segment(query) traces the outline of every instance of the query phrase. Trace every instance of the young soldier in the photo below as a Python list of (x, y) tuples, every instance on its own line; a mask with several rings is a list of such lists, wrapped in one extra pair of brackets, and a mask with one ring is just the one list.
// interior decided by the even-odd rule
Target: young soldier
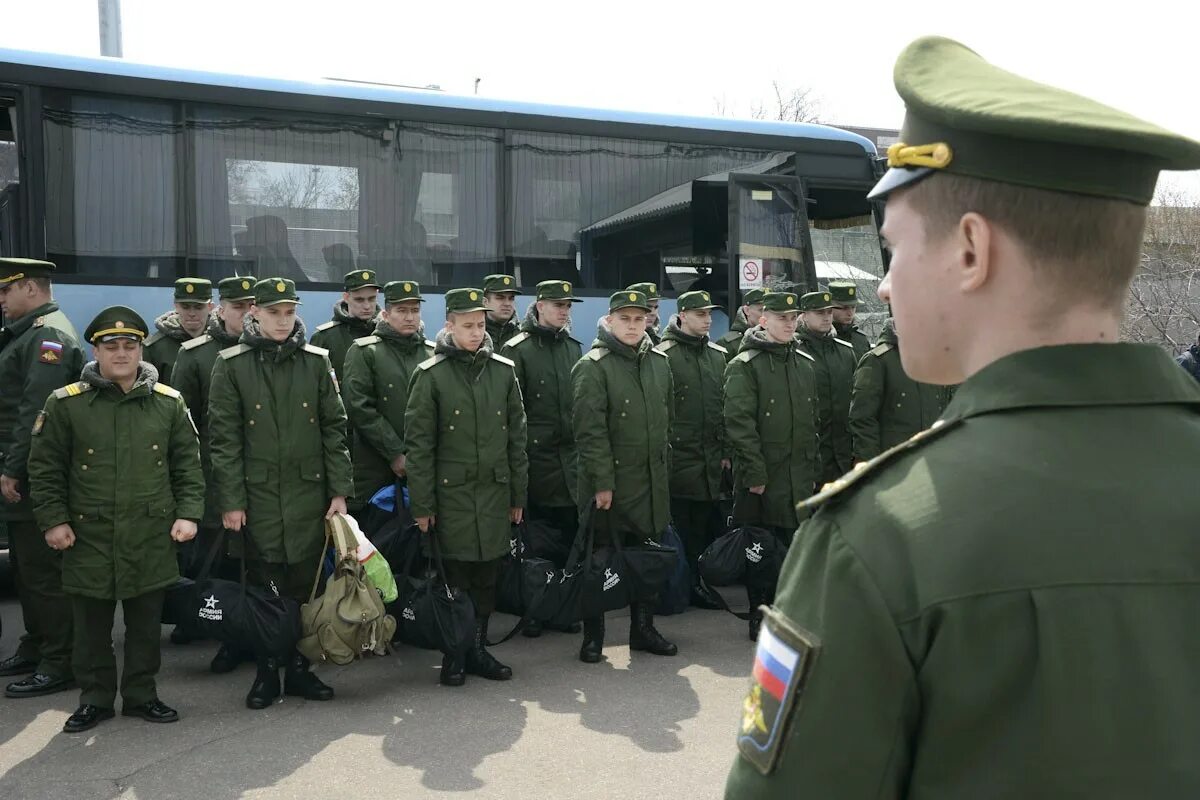
[(849, 425), (849, 412), (856, 360), (850, 343), (837, 338), (833, 330), (832, 311), (833, 307), (832, 294), (826, 290), (806, 294), (800, 298), (801, 315), (797, 336), (801, 349), (814, 358), (817, 386), (818, 412), (822, 469), (820, 479), (822, 483), (832, 481), (849, 471), (852, 467)]
[(445, 560), (447, 582), (469, 593), (477, 611), (474, 640), (465, 657), (445, 655), (439, 680), (446, 686), (462, 686), (466, 672), (491, 680), (509, 680), (512, 670), (495, 659), (486, 648), (490, 615), (494, 611), (500, 563), (509, 550), (510, 525), (521, 523), (527, 492), (526, 420), (512, 362), (494, 353), (486, 328), (482, 290), (467, 288), (446, 292), (447, 323), (437, 336), (436, 355), (420, 364), (412, 379), (405, 419), (411, 510), (422, 532), (434, 531)]
[[(796, 504), (813, 493), (821, 471), (818, 437), (817, 392), (814, 359), (798, 347), (794, 338), (798, 320), (797, 297), (793, 293), (772, 292), (765, 297), (761, 324), (747, 332), (742, 351), (727, 365), (724, 405), (725, 431), (733, 457), (735, 499), (734, 518), (737, 522), (757, 525), (771, 530), (785, 545), (790, 543), (798, 521)], [(758, 606), (772, 598), (749, 592), (752, 615), (749, 628), (750, 640), (756, 640), (762, 616)]]
[(33, 426), (33, 444), (28, 466), (34, 509), (48, 547), (63, 553), (62, 586), (70, 600), (74, 623), (73, 670), (81, 690), (80, 705), (63, 726), (67, 733), (84, 731), (111, 717), (118, 688), (117, 667), (112, 647), (112, 629), (116, 603), (121, 601), (124, 620), (124, 672), (121, 679), (122, 714), (158, 723), (176, 722), (178, 714), (159, 699), (154, 681), (160, 665), (160, 623), (165, 589), (179, 579), (174, 544), (194, 538), (203, 509), (203, 481), (196, 433), (179, 392), (157, 382), (154, 368), (141, 360), (147, 325), (133, 310), (118, 305), (101, 311), (84, 332), (97, 358), (83, 367), (82, 380), (53, 391)]
[[(572, 285), (567, 281), (549, 280), (536, 285), (536, 303), (530, 306), (519, 333), (508, 341), (501, 354), (512, 360), (523, 398), (528, 427), (528, 450), (530, 476), (528, 518), (544, 521), (562, 535), (565, 546), (569, 547), (577, 532), (578, 508), (575, 496), (577, 477), (577, 455), (571, 423), (572, 392), (571, 371), (582, 355), (582, 344), (570, 335), (571, 305), (582, 301), (573, 294)], [(522, 633), (534, 638), (541, 633), (540, 623), (531, 622)]]
[(740, 351), (745, 332), (758, 325), (758, 320), (762, 317), (763, 305), (763, 299), (768, 290), (757, 288), (746, 290), (743, 295), (743, 304), (738, 310), (727, 332), (718, 339), (717, 343), (725, 348), (727, 361), (732, 360)]
[(158, 373), (158, 381), (165, 384), (171, 384), (173, 366), (183, 343), (202, 335), (206, 328), (213, 305), (211, 300), (212, 282), (202, 278), (181, 278), (174, 282), (174, 309), (155, 319), (156, 332), (144, 341), (144, 360), (154, 366)]
[[(247, 527), (243, 549), (249, 580), (260, 586), (274, 585), (280, 593), (306, 603), (325, 543), (323, 520), (346, 511), (346, 497), (353, 492), (352, 469), (345, 443), (346, 419), (326, 350), (305, 343), (304, 324), (295, 313), (299, 301), (293, 281), (271, 277), (254, 284), (254, 304), (238, 345), (221, 351), (213, 369), (208, 419), (213, 474), (223, 527), (236, 533)], [(308, 660), (295, 651), (286, 663), (283, 693), (312, 700), (332, 700), (333, 690), (311, 673)], [(267, 708), (280, 697), (279, 665), (272, 659), (262, 659), (245, 704), (252, 709)]]
[(505, 274), (493, 274), (485, 277), (484, 286), (484, 304), (487, 316), (487, 332), (497, 353), (508, 340), (517, 334), (519, 329), (515, 311), (515, 297), (519, 294), (513, 277)]
[(334, 307), (333, 318), (317, 327), (311, 339), (313, 345), (327, 350), (339, 384), (344, 378), (343, 370), (347, 352), (354, 340), (371, 335), (374, 331), (380, 310), (377, 300), (380, 288), (375, 271), (367, 269), (358, 269), (347, 273), (344, 277), (342, 300)]
[(372, 335), (355, 340), (347, 353), (342, 394), (354, 439), (353, 445), (356, 501), (364, 505), (380, 488), (406, 479), (405, 413), (411, 376), (418, 365), (434, 355), (434, 344), (425, 339), (421, 313), (422, 296), (419, 284), (413, 281), (391, 281), (384, 288), (385, 307)]
[(900, 138), (887, 152), (891, 168), (870, 195), (887, 201), (883, 236), (893, 255), (879, 297), (894, 310), (902, 367), (915, 381), (960, 386), (939, 424), (875, 459), (806, 503), (807, 518), (781, 574), (777, 604), (766, 617), (738, 734), (739, 754), (725, 793), (739, 800), (794, 797), (799, 786), (812, 797), (997, 798), (1200, 797), (1200, 767), (1193, 755), (1200, 732), (1200, 639), (1194, 634), (1200, 594), (1200, 502), (1191, 465), (1200, 460), (1200, 390), (1160, 347), (1118, 342), (1129, 283), (1139, 266), (1145, 216), (1160, 169), (1200, 169), (1200, 145), (1117, 110), (993, 67), (956, 42), (930, 36), (900, 54), (894, 80), (908, 107)]
[(9, 535), (11, 563), (25, 628), (16, 654), (0, 662), (0, 676), (29, 675), (8, 685), (5, 692), (8, 697), (31, 697), (68, 689), (71, 683), (71, 609), (62, 592), (62, 556), (46, 546), (31, 503), (27, 466), (35, 418), (52, 390), (78, 378), (84, 360), (74, 329), (52, 299), (50, 282), (55, 266), (47, 261), (0, 258), (0, 311), (6, 324), (0, 331), (0, 495), (0, 524), (5, 524)]
[[(630, 545), (650, 539), (658, 540), (669, 521), (668, 462), (673, 393), (670, 368), (665, 354), (654, 350), (645, 321), (652, 310), (645, 293), (631, 289), (611, 295), (608, 315), (601, 320), (592, 348), (573, 368), (573, 424), (579, 455), (579, 502), (585, 507), (594, 504), (597, 546), (619, 536)], [(666, 656), (675, 655), (678, 649), (655, 629), (652, 618), (656, 597), (639, 597), (631, 604), (630, 649)], [(578, 658), (587, 664), (601, 661), (605, 630), (603, 616), (584, 620), (583, 641)]]
[(673, 420), (670, 436), (672, 458), (669, 482), (671, 516), (683, 542), (693, 578), (691, 604), (704, 608), (719, 608), (700, 588), (697, 561), (710, 542), (720, 497), (722, 470), (731, 466), (725, 450), (722, 398), (726, 357), (724, 348), (708, 340), (712, 320), (712, 309), (716, 307), (707, 291), (694, 291), (678, 296), (678, 315), (670, 320), (657, 350), (667, 355), (675, 391), (673, 397)]
[(833, 313), (833, 321), (836, 337), (852, 344), (856, 364), (872, 347), (868, 338), (855, 323), (855, 319), (858, 307), (862, 302), (858, 295), (857, 286), (851, 281), (830, 281), (828, 288), (834, 302)]
[(849, 419), (853, 459), (856, 464), (870, 460), (931, 426), (946, 408), (952, 396), (951, 388), (916, 382), (903, 371), (893, 325), (890, 320), (882, 331), (879, 342), (859, 363), (856, 372)]
[(632, 291), (644, 293), (650, 308), (646, 318), (646, 332), (650, 336), (652, 346), (658, 344), (662, 338), (659, 332), (659, 309), (661, 297), (657, 285), (651, 282), (630, 284), (625, 290), (627, 292)]

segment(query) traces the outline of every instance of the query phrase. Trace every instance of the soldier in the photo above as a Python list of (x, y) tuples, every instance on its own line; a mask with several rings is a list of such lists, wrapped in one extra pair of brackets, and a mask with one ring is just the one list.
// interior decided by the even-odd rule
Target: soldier
[(68, 601), (62, 592), (62, 555), (48, 548), (35, 520), (27, 473), (33, 423), (51, 391), (78, 377), (84, 361), (74, 329), (51, 297), (51, 279), (55, 266), (47, 261), (0, 258), (0, 312), (7, 323), (0, 331), (0, 489), (0, 521), (7, 525), (10, 542), (10, 557), (25, 627), (16, 654), (0, 662), (0, 676), (30, 675), (22, 680), (9, 683), (5, 692), (8, 697), (27, 697), (48, 694), (70, 688), (72, 619)]
[(826, 290), (804, 294), (800, 300), (801, 315), (797, 336), (801, 349), (814, 358), (817, 386), (818, 412), (822, 469), (820, 478), (822, 482), (834, 481), (852, 467), (849, 425), (849, 412), (856, 360), (850, 343), (836, 337), (832, 317), (833, 302), (831, 293)]
[(743, 295), (743, 304), (738, 310), (732, 322), (728, 331), (717, 340), (718, 344), (725, 348), (727, 361), (732, 360), (740, 351), (744, 335), (747, 330), (757, 326), (762, 316), (763, 306), (763, 299), (768, 290), (758, 288), (754, 288), (746, 291)]
[(857, 286), (851, 281), (832, 281), (827, 285), (833, 300), (833, 320), (836, 337), (852, 344), (856, 365), (872, 346), (869, 339), (855, 323), (858, 307), (862, 302), (858, 295)]
[[(751, 329), (744, 338), (742, 351), (727, 365), (724, 403), (725, 429), (734, 463), (734, 521), (770, 529), (785, 546), (790, 543), (798, 521), (796, 504), (812, 494), (821, 473), (819, 446), (815, 360), (796, 345), (795, 332), (798, 323), (797, 298), (793, 293), (772, 292), (765, 297), (761, 325)], [(751, 610), (749, 639), (756, 640), (762, 616), (758, 606), (771, 600), (771, 596), (748, 591)]]
[(667, 355), (675, 390), (673, 398), (673, 420), (670, 436), (672, 458), (669, 482), (671, 517), (683, 542), (693, 581), (691, 596), (692, 605), (708, 609), (721, 607), (700, 588), (697, 561), (710, 542), (718, 517), (722, 470), (731, 466), (725, 447), (722, 397), (726, 364), (724, 348), (710, 341), (707, 335), (712, 323), (712, 309), (717, 308), (707, 291), (692, 291), (678, 297), (678, 315), (670, 320), (657, 350)]
[(642, 292), (646, 297), (649, 304), (649, 310), (646, 320), (646, 332), (651, 337), (652, 346), (661, 342), (662, 338), (658, 328), (659, 318), (659, 309), (661, 297), (657, 285), (651, 282), (643, 282), (630, 285), (624, 291)]
[(171, 384), (173, 366), (183, 343), (201, 336), (205, 331), (213, 305), (211, 300), (212, 282), (202, 278), (179, 278), (174, 285), (174, 310), (163, 314), (154, 321), (157, 331), (144, 341), (144, 360), (154, 366), (158, 374), (158, 381), (164, 384)]
[(376, 271), (368, 269), (356, 269), (345, 274), (342, 300), (334, 307), (333, 318), (317, 327), (311, 339), (312, 346), (327, 349), (339, 383), (344, 379), (344, 365), (347, 353), (354, 340), (373, 334), (380, 311), (377, 300), (379, 291), (382, 287), (377, 281)]
[[(221, 351), (212, 371), (208, 420), (212, 468), (223, 527), (236, 533), (248, 528), (243, 548), (249, 580), (258, 586), (271, 586), (300, 602), (307, 602), (325, 541), (323, 520), (346, 511), (346, 497), (353, 492), (352, 468), (345, 442), (346, 417), (326, 350), (305, 343), (305, 328), (296, 311), (299, 301), (293, 281), (275, 277), (254, 284), (255, 304), (245, 322), (239, 345)], [(333, 690), (311, 673), (308, 660), (295, 651), (285, 664), (284, 694), (320, 701), (333, 699)], [(273, 659), (259, 659), (257, 676), (245, 701), (248, 709), (267, 708), (280, 697), (279, 664)]]
[[(530, 474), (528, 518), (544, 521), (562, 535), (565, 546), (569, 547), (577, 532), (578, 506), (575, 496), (577, 477), (577, 455), (571, 423), (572, 394), (571, 371), (582, 355), (582, 344), (571, 336), (570, 325), (572, 305), (582, 301), (573, 294), (572, 285), (566, 281), (548, 280), (537, 284), (535, 299), (521, 325), (521, 332), (509, 340), (501, 354), (512, 360), (524, 402), (528, 428), (527, 448)], [(533, 620), (522, 633), (530, 637), (540, 636), (541, 625)]]
[(420, 364), (412, 378), (405, 418), (411, 510), (422, 532), (434, 531), (444, 555), (447, 582), (467, 592), (475, 605), (476, 625), (473, 642), (465, 656), (445, 655), (439, 681), (446, 686), (462, 686), (466, 672), (491, 680), (509, 680), (513, 672), (486, 649), (490, 616), (494, 610), (501, 561), (508, 552), (511, 525), (521, 523), (527, 495), (526, 419), (511, 360), (495, 354), (486, 331), (486, 310), (481, 289), (465, 288), (446, 292), (447, 321), (436, 341), (436, 355)]
[(347, 353), (343, 397), (354, 439), (353, 443), (356, 502), (364, 505), (379, 489), (406, 479), (405, 413), (411, 376), (418, 365), (434, 355), (434, 344), (425, 339), (421, 313), (421, 288), (415, 281), (390, 281), (384, 288), (385, 306), (373, 335), (356, 339)]
[(493, 350), (497, 352), (520, 330), (516, 320), (515, 299), (518, 294), (514, 277), (503, 273), (485, 276), (483, 289), (487, 320), (487, 332), (492, 341)]
[(893, 324), (890, 320), (882, 331), (879, 342), (859, 363), (856, 371), (849, 421), (852, 440), (853, 459), (855, 463), (868, 461), (931, 426), (945, 409), (952, 396), (951, 388), (916, 382), (905, 373), (902, 366)]
[(194, 538), (203, 509), (203, 481), (196, 433), (180, 393), (156, 380), (155, 368), (142, 360), (146, 322), (128, 307), (116, 306), (102, 310), (84, 332), (97, 358), (82, 369), (82, 380), (53, 391), (32, 427), (33, 443), (29, 461), (29, 478), (35, 513), (47, 546), (62, 553), (62, 586), (70, 600), (73, 618), (73, 671), (81, 690), (80, 705), (63, 726), (68, 734), (84, 731), (111, 717), (118, 688), (117, 667), (112, 647), (112, 629), (116, 604), (121, 602), (125, 627), (124, 670), (120, 683), (124, 714), (157, 723), (176, 722), (179, 714), (159, 699), (154, 681), (160, 665), (160, 623), (165, 589), (179, 579), (174, 544)]
[(888, 149), (889, 170), (869, 197), (887, 200), (882, 235), (893, 256), (878, 296), (894, 310), (902, 367), (915, 381), (960, 386), (940, 423), (875, 459), (805, 503), (807, 515), (780, 578), (777, 603), (764, 620), (726, 796), (740, 800), (794, 797), (798, 786), (814, 797), (961, 798), (1200, 797), (1200, 767), (1193, 755), (1200, 730), (1200, 639), (1194, 634), (1200, 589), (1200, 503), (1191, 466), (1200, 460), (1200, 390), (1159, 347), (1118, 342), (1128, 286), (1138, 268), (1146, 213), (1160, 169), (1200, 169), (1200, 144), (1098, 103), (993, 67), (957, 42), (929, 36), (903, 50), (893, 74), (908, 108), (899, 142)]
[[(212, 474), (208, 414), (208, 402), (213, 368), (220, 351), (236, 345), (243, 330), (243, 319), (252, 306), (254, 277), (234, 276), (218, 281), (219, 306), (210, 317), (204, 334), (186, 342), (181, 347), (172, 370), (175, 386), (183, 396), (199, 432), (201, 462), (206, 481), (205, 512), (197, 538), (181, 547), (181, 572), (190, 577), (196, 577), (195, 570), (211, 547), (214, 539), (224, 535), (216, 495), (216, 484)], [(210, 665), (211, 671), (220, 675), (231, 671), (247, 657), (228, 644), (222, 644)], [(193, 636), (186, 625), (178, 625), (171, 633), (171, 642), (182, 645), (192, 640)], [(233, 551), (240, 555), (240, 548)]]
[[(665, 354), (654, 349), (646, 321), (652, 309), (644, 292), (629, 289), (610, 296), (608, 315), (601, 320), (593, 346), (573, 368), (573, 426), (579, 454), (579, 498), (581, 505), (594, 504), (597, 547), (619, 536), (630, 545), (659, 538), (669, 522), (668, 464), (673, 392), (670, 368)], [(631, 604), (630, 649), (666, 656), (676, 655), (678, 649), (655, 629), (652, 618), (656, 597), (639, 597)], [(605, 630), (602, 617), (583, 620), (583, 641), (578, 658), (587, 664), (601, 661)]]

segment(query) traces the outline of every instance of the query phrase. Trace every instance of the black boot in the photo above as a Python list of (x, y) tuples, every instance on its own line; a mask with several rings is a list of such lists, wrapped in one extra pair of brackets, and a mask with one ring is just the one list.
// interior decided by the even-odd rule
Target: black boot
[(707, 610), (718, 610), (723, 608), (719, 600), (713, 597), (714, 591), (697, 580), (691, 587), (690, 600), (690, 606)]
[(453, 655), (444, 654), (439, 677), (439, 681), (442, 685), (456, 687), (464, 685), (465, 679), (466, 656), (462, 654)]
[(583, 642), (579, 654), (580, 661), (587, 663), (597, 663), (602, 660), (602, 654), (605, 631), (604, 616), (583, 620)]
[(233, 671), (243, 662), (249, 660), (247, 654), (235, 646), (227, 643), (223, 643), (213, 658), (210, 664), (210, 671), (216, 674), (225, 674)]
[(327, 701), (332, 699), (334, 695), (333, 689), (324, 683), (314, 674), (310, 670), (310, 661), (299, 653), (294, 653), (289, 661), (285, 672), (284, 685), (284, 693), (289, 696), (296, 696), (315, 701)]
[(246, 706), (251, 709), (256, 710), (264, 709), (281, 699), (281, 688), (278, 662), (273, 659), (259, 659), (256, 677), (249, 693), (246, 698)]
[(631, 650), (648, 652), (655, 655), (666, 656), (675, 656), (679, 650), (676, 645), (666, 640), (654, 627), (652, 611), (653, 603), (649, 602), (631, 603), (631, 618), (629, 642)]
[(511, 679), (513, 670), (494, 658), (486, 649), (489, 615), (481, 615), (476, 617), (475, 637), (471, 647), (468, 651), (466, 657), (466, 671), (489, 680), (503, 681)]
[(530, 620), (522, 630), (522, 635), (529, 638), (537, 638), (541, 636), (543, 631), (543, 622), (536, 620)]

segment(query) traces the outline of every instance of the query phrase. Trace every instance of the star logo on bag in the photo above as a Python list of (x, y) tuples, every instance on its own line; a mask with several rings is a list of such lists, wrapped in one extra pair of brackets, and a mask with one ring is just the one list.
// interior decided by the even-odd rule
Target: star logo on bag
[(763, 546), (761, 542), (755, 542), (750, 549), (756, 554), (761, 554)]
[(215, 609), (219, 601), (214, 595), (210, 595), (209, 597), (204, 600), (205, 604), (205, 608), (210, 609)]

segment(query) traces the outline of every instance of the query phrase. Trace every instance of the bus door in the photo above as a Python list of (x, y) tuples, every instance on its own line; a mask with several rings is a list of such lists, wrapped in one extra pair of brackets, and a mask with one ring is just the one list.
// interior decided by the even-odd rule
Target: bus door
[(0, 90), (0, 256), (17, 257), (26, 255), (22, 239), (23, 225), (21, 186), (21, 166), (18, 117), (19, 97), (16, 93)]
[(818, 289), (807, 214), (801, 180), (794, 176), (730, 173), (728, 181), (730, 315), (734, 315), (742, 293), (752, 288), (764, 288), (801, 294)]

